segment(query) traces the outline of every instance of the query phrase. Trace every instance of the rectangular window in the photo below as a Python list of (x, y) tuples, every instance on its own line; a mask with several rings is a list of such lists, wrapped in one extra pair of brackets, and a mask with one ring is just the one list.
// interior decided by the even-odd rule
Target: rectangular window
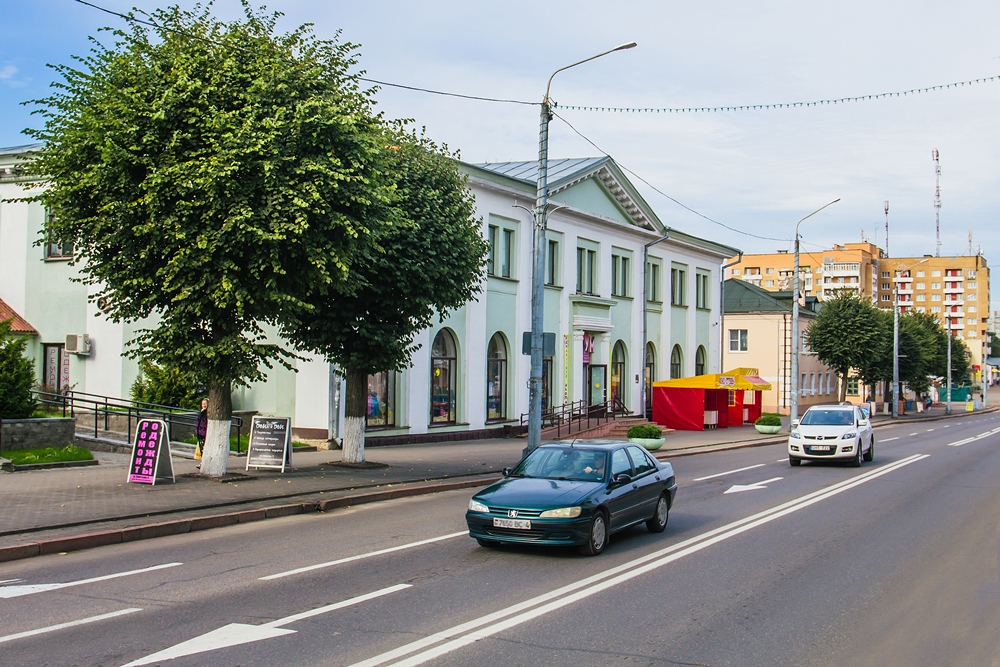
[(74, 247), (73, 243), (65, 243), (57, 241), (48, 243), (45, 246), (45, 255), (46, 259), (71, 259), (73, 256)]
[(890, 295), (888, 294), (882, 294), (880, 298), (881, 301), (888, 302), (890, 301)]
[(685, 285), (686, 271), (679, 268), (671, 268), (671, 305), (680, 306), (685, 305), (684, 297), (685, 291)]
[(931, 289), (941, 289), (941, 283), (939, 282), (932, 282), (931, 285)]
[(973, 313), (977, 312), (977, 306), (973, 305), (967, 306), (967, 310), (969, 313)]
[(585, 294), (596, 294), (596, 272), (597, 252), (588, 248), (577, 247), (577, 292)]
[(969, 289), (977, 289), (977, 283), (975, 282), (970, 282), (966, 284), (966, 288)]
[(921, 282), (917, 282), (915, 286), (917, 290), (918, 289), (925, 289), (925, 283)]
[(923, 294), (919, 294), (917, 295), (916, 296), (916, 301), (921, 302), (925, 301), (927, 297)]
[(557, 285), (558, 267), (558, 249), (559, 243), (554, 240), (547, 240), (548, 249), (546, 259), (546, 265), (545, 284), (552, 286)]
[[(971, 301), (975, 301), (977, 299), (977, 295), (973, 293), (974, 294), (969, 294), (965, 296), (965, 300)], [(960, 299), (961, 299), (961, 295), (955, 295)]]
[(847, 395), (859, 395), (859, 382), (858, 378), (848, 378), (847, 383)]
[(939, 270), (932, 270), (931, 275), (933, 277), (940, 277), (941, 275), (941, 271)]
[(941, 301), (941, 295), (939, 294), (932, 294), (931, 296), (931, 300), (934, 301)]
[(891, 287), (892, 286), (888, 283), (882, 283), (881, 285), (881, 289), (884, 290), (889, 290)]
[(660, 279), (659, 275), (660, 269), (660, 264), (649, 262), (647, 272), (647, 288), (646, 295), (647, 301), (656, 302), (660, 302), (659, 283)]
[(765, 286), (771, 287), (774, 286), (774, 280), (766, 280), (765, 282)]
[(512, 264), (514, 248), (514, 231), (509, 229), (503, 229), (503, 240), (501, 260), (501, 276), (507, 278), (511, 277), (512, 273)]
[(498, 245), (499, 228), (491, 224), (488, 228), (488, 237), (489, 249), (487, 261), (487, 271), (488, 275), (496, 275), (495, 271), (496, 267), (496, 256)]
[(748, 330), (744, 329), (729, 329), (729, 351), (734, 352), (746, 352), (748, 349)]
[[(709, 292), (710, 288), (709, 275), (700, 272), (696, 274), (696, 307), (702, 309), (708, 309), (710, 306)], [(773, 286), (773, 280), (767, 282)]]
[(916, 276), (919, 277), (924, 277), (925, 275), (925, 271), (923, 270), (919, 270), (916, 272)]
[(624, 297), (629, 296), (629, 282), (630, 260), (628, 256), (616, 254), (612, 254), (612, 295)]
[(774, 274), (774, 268), (766, 268), (765, 273), (769, 275)]
[(976, 274), (977, 275), (975, 270), (967, 270), (967, 272), (966, 276), (969, 278), (976, 278)]
[(740, 275), (740, 269), (736, 268), (732, 269), (732, 275)]
[(941, 306), (932, 306), (931, 311), (933, 313), (940, 313), (941, 311)]
[(890, 272), (886, 271), (882, 271), (884, 272), (881, 272), (881, 277), (884, 278), (889, 278), (890, 276)]
[(918, 306), (917, 308), (916, 306), (916, 311), (922, 313), (926, 312), (926, 307), (922, 306)]

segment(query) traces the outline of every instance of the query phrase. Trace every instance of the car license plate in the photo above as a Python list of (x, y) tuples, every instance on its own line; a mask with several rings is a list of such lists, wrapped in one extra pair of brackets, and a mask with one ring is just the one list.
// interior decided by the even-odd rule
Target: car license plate
[(530, 520), (511, 519), (501, 518), (493, 518), (493, 523), (494, 527), (527, 530), (531, 529)]
[(815, 445), (811, 447), (811, 451), (818, 451), (816, 452), (823, 451), (830, 451), (832, 446), (828, 445)]

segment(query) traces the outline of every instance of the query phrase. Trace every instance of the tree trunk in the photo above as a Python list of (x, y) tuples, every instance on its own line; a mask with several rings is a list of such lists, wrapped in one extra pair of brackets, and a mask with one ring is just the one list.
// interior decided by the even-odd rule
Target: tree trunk
[(342, 461), (346, 463), (361, 463), (365, 461), (364, 443), (366, 419), (368, 403), (367, 398), (368, 374), (364, 371), (349, 367), (345, 369), (346, 386), (344, 432), (342, 443)]
[(207, 476), (220, 477), (226, 474), (228, 458), (230, 449), (230, 435), (232, 416), (231, 384), (227, 381), (210, 380), (209, 385), (208, 412), (208, 424), (202, 456), (201, 474)]
[(839, 395), (839, 403), (843, 403), (846, 399), (847, 387), (847, 383), (848, 379), (849, 369), (844, 371), (841, 375), (841, 383)]

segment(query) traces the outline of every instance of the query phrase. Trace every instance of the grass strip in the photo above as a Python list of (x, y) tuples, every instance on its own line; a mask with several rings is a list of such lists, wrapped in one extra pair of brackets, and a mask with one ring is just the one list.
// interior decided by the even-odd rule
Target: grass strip
[(16, 465), (34, 464), (73, 461), (90, 460), (94, 458), (89, 449), (72, 445), (68, 445), (62, 448), (52, 447), (18, 450), (4, 450), (2, 455)]

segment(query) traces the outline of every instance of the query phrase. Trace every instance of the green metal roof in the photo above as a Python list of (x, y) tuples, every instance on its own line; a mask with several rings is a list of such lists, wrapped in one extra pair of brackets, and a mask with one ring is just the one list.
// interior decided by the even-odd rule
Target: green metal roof
[[(740, 279), (730, 278), (725, 281), (725, 299), (723, 304), (725, 313), (791, 313), (793, 308), (792, 291), (771, 292)], [(807, 297), (805, 306), (800, 308), (800, 315), (808, 317), (815, 317), (816, 300), (812, 297)]]

